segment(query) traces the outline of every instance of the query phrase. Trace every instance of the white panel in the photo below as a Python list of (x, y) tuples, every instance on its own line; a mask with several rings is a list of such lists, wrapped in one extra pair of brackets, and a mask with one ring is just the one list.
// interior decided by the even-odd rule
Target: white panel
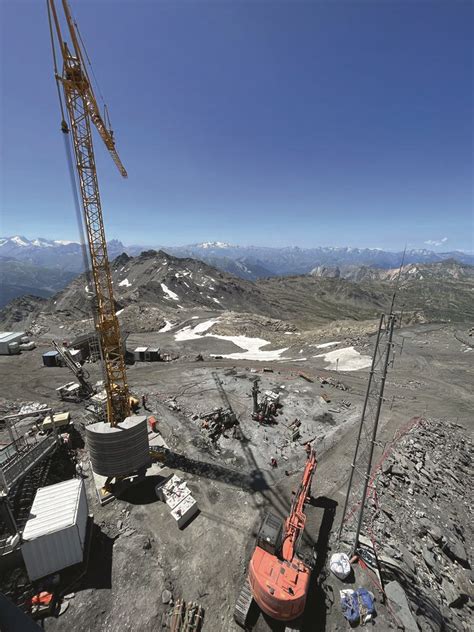
[(23, 535), (22, 553), (30, 580), (34, 580), (59, 571), (66, 567), (82, 561), (88, 513), (87, 501), (84, 483), (80, 478), (42, 488), (38, 490)]
[(56, 572), (68, 566), (81, 562), (83, 558), (83, 550), (76, 526), (72, 526), (67, 529), (35, 539), (22, 545), (22, 552), (25, 564), (30, 580), (33, 581), (37, 579)]

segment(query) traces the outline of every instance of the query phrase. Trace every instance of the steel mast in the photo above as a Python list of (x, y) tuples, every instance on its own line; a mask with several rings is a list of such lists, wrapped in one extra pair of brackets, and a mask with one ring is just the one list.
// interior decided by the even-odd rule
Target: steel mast
[(79, 32), (71, 14), (67, 0), (62, 0), (64, 15), (72, 46), (71, 50), (63, 36), (54, 0), (47, 0), (49, 16), (52, 16), (62, 59), (62, 69), (60, 73), (55, 66), (56, 81), (62, 86), (69, 122), (69, 127), (63, 117), (61, 128), (65, 134), (71, 133), (73, 143), (77, 176), (79, 184), (97, 305), (97, 326), (103, 357), (105, 385), (107, 397), (107, 418), (112, 427), (130, 415), (129, 393), (121, 333), (115, 310), (111, 273), (107, 250), (91, 129), (91, 121), (95, 126), (122, 176), (127, 178), (127, 173), (116, 150), (113, 134), (101, 115), (87, 71)]

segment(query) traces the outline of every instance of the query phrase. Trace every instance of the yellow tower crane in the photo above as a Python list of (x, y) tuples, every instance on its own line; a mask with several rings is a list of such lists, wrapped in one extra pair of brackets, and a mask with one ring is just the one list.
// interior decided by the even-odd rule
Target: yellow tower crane
[[(91, 129), (92, 121), (122, 176), (127, 178), (127, 173), (115, 148), (115, 142), (106, 111), (102, 118), (87, 70), (85, 61), (87, 57), (77, 25), (74, 21), (67, 0), (62, 0), (63, 17), (70, 39), (70, 46), (63, 37), (60, 18), (54, 0), (47, 0), (48, 12), (56, 79), (62, 109), (61, 85), (69, 121), (68, 126), (63, 113), (62, 130), (65, 134), (71, 133), (85, 225), (97, 306), (96, 325), (101, 345), (104, 367), (105, 388), (107, 396), (107, 417), (110, 424), (115, 426), (130, 414), (130, 400), (121, 335), (115, 308), (111, 274), (104, 228)], [(57, 67), (53, 31), (55, 30), (63, 66), (60, 71)]]

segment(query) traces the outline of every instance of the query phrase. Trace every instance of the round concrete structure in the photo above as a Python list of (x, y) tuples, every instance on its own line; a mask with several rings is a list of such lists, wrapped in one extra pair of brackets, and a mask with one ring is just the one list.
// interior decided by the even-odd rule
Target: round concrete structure
[(129, 416), (115, 427), (111, 427), (108, 423), (100, 422), (86, 426), (86, 439), (92, 466), (95, 473), (108, 477), (126, 476), (150, 464), (147, 422), (147, 417), (142, 415)]

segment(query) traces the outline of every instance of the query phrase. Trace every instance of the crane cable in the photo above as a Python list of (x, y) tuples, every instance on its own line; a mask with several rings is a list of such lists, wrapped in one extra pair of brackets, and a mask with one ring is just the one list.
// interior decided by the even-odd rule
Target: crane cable
[[(62, 120), (61, 125), (61, 130), (63, 133), (65, 151), (69, 174), (80, 241), (81, 252), (83, 260), (84, 272), (86, 279), (87, 288), (93, 291), (93, 287), (90, 263), (87, 251), (83, 217), (79, 200), (78, 184), (76, 178), (73, 161), (70, 135), (65, 116), (64, 107), (59, 84), (59, 77), (52, 25), (49, 0), (46, 0), (49, 27), (55, 79), (58, 94), (58, 98)], [(96, 314), (91, 301), (91, 315), (96, 325)]]
[(59, 78), (54, 40), (52, 24), (51, 16), (51, 12), (49, 0), (46, 0), (49, 27), (50, 35), (51, 46), (53, 59), (54, 73), (58, 96), (59, 103), (62, 119), (62, 128), (64, 132), (65, 126), (67, 127), (64, 111), (63, 100), (62, 102), (61, 91), (59, 85)]
[(90, 68), (95, 85), (99, 94), (99, 96), (104, 108), (104, 120), (106, 124), (111, 129), (110, 117), (108, 112), (108, 108), (99, 83), (86, 48), (86, 46), (81, 34), (79, 27), (75, 19), (71, 8), (69, 7), (70, 12), (72, 17), (74, 26), (76, 31), (86, 60)]

